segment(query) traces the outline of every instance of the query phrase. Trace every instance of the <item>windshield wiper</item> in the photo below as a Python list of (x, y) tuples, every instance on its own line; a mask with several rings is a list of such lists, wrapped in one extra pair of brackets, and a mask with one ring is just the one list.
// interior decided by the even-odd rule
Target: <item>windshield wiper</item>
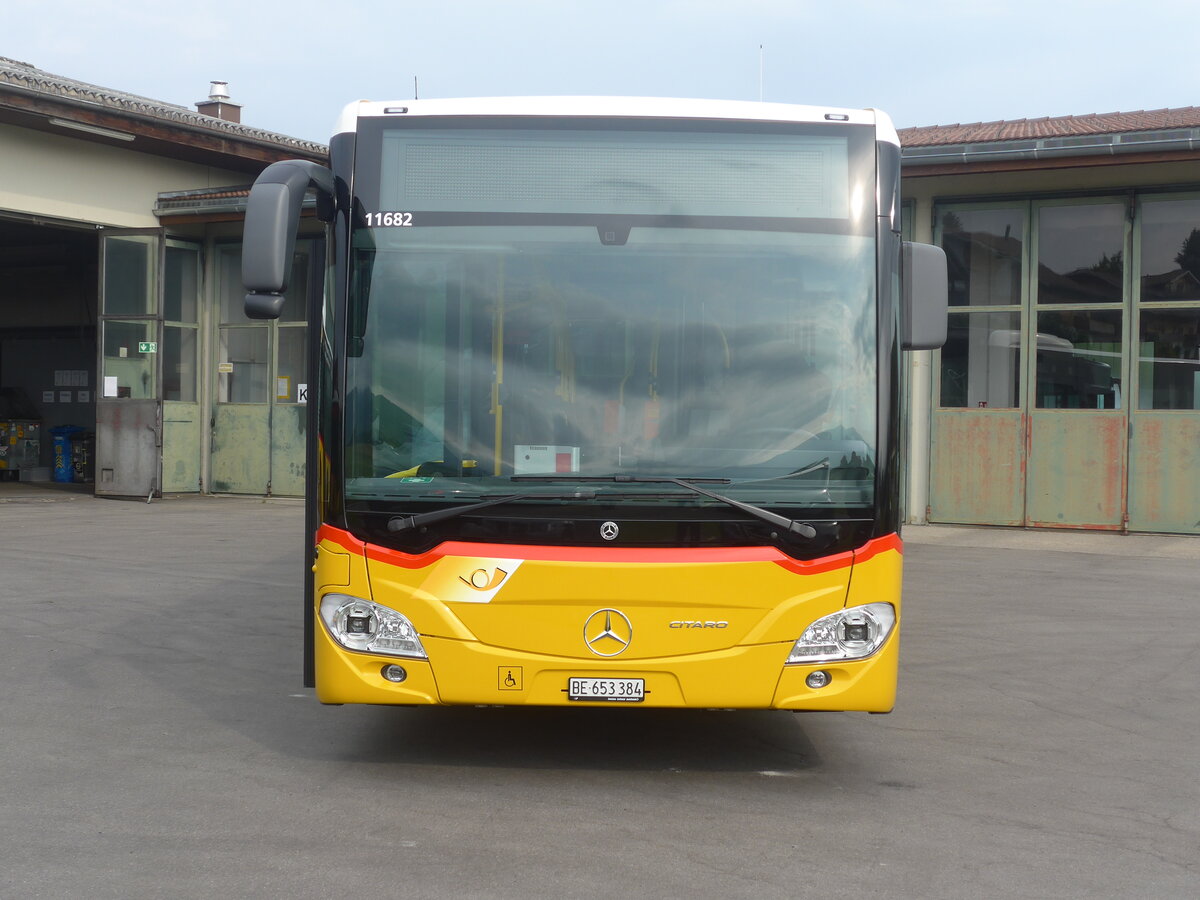
[(595, 490), (578, 490), (573, 492), (511, 494), (457, 507), (450, 507), (409, 516), (399, 516), (391, 518), (387, 524), (387, 529), (392, 532), (403, 531), (467, 514), (477, 510), (501, 504), (529, 499), (552, 500), (591, 500), (596, 498)]
[(810, 524), (782, 516), (757, 506), (739, 501), (699, 486), (698, 483), (730, 484), (731, 478), (679, 478), (671, 476), (615, 474), (594, 476), (582, 475), (512, 475), (511, 480), (519, 482), (594, 482), (674, 484), (726, 504), (794, 534), (810, 539), (816, 536), (816, 529)]

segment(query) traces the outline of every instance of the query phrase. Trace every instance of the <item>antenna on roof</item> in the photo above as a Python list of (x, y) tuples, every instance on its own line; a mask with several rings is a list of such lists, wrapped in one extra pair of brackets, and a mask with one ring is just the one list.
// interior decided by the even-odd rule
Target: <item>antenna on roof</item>
[(419, 99), (418, 81), (418, 77), (414, 74), (414, 100)]
[(759, 46), (759, 102), (763, 102), (763, 46), (761, 43)]

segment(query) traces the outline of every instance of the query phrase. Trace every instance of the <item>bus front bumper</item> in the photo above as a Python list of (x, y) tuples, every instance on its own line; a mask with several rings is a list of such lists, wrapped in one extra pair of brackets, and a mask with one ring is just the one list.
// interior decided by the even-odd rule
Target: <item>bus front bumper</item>
[[(894, 705), (898, 658), (898, 630), (893, 632), (880, 650), (867, 659), (818, 664), (784, 665), (791, 644), (770, 643), (677, 657), (627, 661), (568, 659), (495, 648), (478, 642), (432, 637), (423, 639), (429, 660), (351, 652), (337, 645), (323, 628), (318, 627), (316, 637), (317, 698), (327, 704), (358, 703), (396, 705), (464, 705), (767, 709), (889, 712)], [(571, 678), (596, 678), (624, 682), (641, 680), (644, 692), (640, 699), (569, 699), (568, 684)], [(827, 685), (817, 688), (806, 683), (810, 673), (818, 670), (828, 673)]]

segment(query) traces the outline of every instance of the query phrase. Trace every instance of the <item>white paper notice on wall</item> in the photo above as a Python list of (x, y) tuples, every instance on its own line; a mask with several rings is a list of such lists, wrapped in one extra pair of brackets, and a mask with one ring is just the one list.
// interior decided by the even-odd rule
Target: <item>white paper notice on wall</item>
[(42, 402), (46, 404), (54, 403), (55, 397), (55, 391), (51, 390), (47, 391), (42, 391)]
[(87, 387), (89, 374), (87, 370), (54, 370), (54, 381), (56, 387)]
[(103, 397), (118, 397), (118, 376), (104, 376), (103, 381)]

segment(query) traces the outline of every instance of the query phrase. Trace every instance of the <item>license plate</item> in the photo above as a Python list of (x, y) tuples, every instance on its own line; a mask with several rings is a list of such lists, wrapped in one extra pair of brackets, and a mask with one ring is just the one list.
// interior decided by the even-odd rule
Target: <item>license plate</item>
[(574, 701), (639, 702), (643, 702), (645, 693), (644, 678), (597, 678), (571, 677), (568, 682), (568, 699)]

